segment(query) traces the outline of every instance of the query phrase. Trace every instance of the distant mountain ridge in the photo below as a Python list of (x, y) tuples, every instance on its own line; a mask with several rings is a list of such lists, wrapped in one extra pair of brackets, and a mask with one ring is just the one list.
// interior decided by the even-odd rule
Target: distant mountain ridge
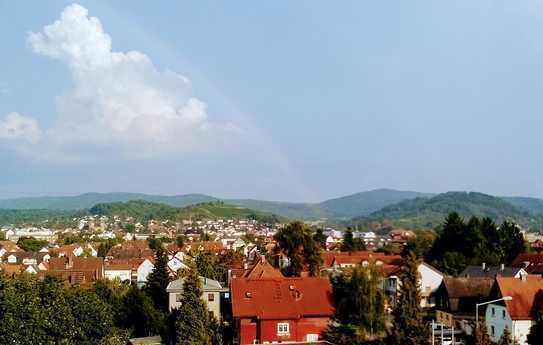
[(76, 196), (48, 197), (36, 197), (9, 199), (0, 200), (0, 209), (44, 209), (53, 210), (88, 209), (97, 204), (119, 202), (125, 202), (133, 200), (141, 200), (158, 203), (181, 208), (201, 203), (221, 200), (228, 203), (242, 206), (248, 208), (277, 214), (285, 217), (305, 219), (348, 219), (356, 216), (367, 215), (388, 205), (404, 200), (418, 197), (431, 196), (431, 194), (406, 191), (400, 191), (389, 189), (377, 189), (370, 191), (362, 192), (342, 197), (326, 200), (320, 203), (301, 203), (270, 201), (250, 199), (231, 199), (219, 198), (203, 194), (190, 194), (171, 196), (154, 195), (138, 193), (87, 193)]
[(535, 198), (517, 197), (497, 197), (475, 192), (453, 192), (434, 194), (388, 189), (378, 189), (327, 200), (319, 203), (303, 203), (270, 201), (250, 199), (227, 199), (201, 194), (191, 194), (167, 196), (136, 193), (88, 193), (76, 196), (20, 198), (0, 200), (0, 209), (27, 210), (87, 210), (98, 204), (102, 204), (140, 200), (182, 208), (207, 202), (222, 201), (228, 204), (293, 219), (315, 220), (326, 219), (333, 222), (354, 220), (358, 221), (372, 219), (393, 219), (399, 224), (434, 225), (447, 212), (456, 211), (466, 216), (488, 216), (500, 220), (507, 217), (520, 219), (525, 224), (537, 224), (543, 216), (543, 200)]
[[(368, 222), (374, 220), (389, 220), (397, 225), (412, 228), (433, 228), (441, 224), (447, 215), (452, 212), (456, 212), (465, 218), (476, 217), (488, 217), (499, 223), (505, 220), (512, 221), (532, 229), (539, 229), (543, 224), (543, 213), (534, 213), (535, 207), (530, 210), (515, 205), (506, 199), (476, 192), (447, 192), (432, 197), (409, 199), (386, 207), (367, 216), (354, 218), (352, 222)], [(522, 205), (520, 201), (514, 200), (517, 204)]]

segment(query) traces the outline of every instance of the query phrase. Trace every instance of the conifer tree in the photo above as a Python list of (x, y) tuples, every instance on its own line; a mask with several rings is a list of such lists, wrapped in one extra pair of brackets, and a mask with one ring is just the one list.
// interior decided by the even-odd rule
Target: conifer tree
[(392, 334), (392, 342), (401, 345), (422, 345), (428, 343), (429, 336), (428, 327), (423, 321), (421, 305), (421, 299), (419, 285), (418, 262), (414, 253), (410, 252), (406, 257), (402, 266), (402, 271), (400, 275), (399, 291), (397, 300), (393, 311), (394, 323), (394, 328)]
[(213, 316), (209, 312), (205, 303), (201, 297), (203, 292), (200, 278), (196, 269), (191, 262), (191, 267), (186, 271), (183, 284), (183, 290), (181, 298), (181, 305), (177, 313), (177, 319), (175, 323), (175, 336), (177, 345), (219, 345), (220, 343), (216, 336), (218, 330), (217, 323)]
[(152, 300), (157, 309), (163, 312), (168, 312), (168, 294), (166, 289), (170, 281), (167, 265), (168, 259), (163, 247), (159, 246), (156, 251), (156, 257), (153, 270), (148, 276), (145, 288), (145, 292)]

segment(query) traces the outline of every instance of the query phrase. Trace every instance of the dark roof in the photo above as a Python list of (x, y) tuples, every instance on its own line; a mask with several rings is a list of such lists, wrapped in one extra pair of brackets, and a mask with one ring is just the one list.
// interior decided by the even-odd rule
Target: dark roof
[(502, 268), (501, 266), (486, 266), (483, 270), (483, 266), (469, 266), (458, 276), (462, 277), (483, 278), (495, 278), (496, 276), (509, 277), (515, 277), (522, 268), (520, 267), (513, 267), (507, 266)]
[(442, 283), (446, 289), (449, 297), (450, 298), (476, 297), (481, 296), (485, 297), (489, 296), (492, 287), (494, 283), (494, 278), (482, 278), (450, 277), (444, 277)]

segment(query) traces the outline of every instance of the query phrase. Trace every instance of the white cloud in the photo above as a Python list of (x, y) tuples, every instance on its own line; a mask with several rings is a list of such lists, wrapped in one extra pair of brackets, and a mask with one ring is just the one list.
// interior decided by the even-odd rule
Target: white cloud
[[(73, 89), (58, 98), (58, 116), (53, 126), (44, 131), (43, 140), (50, 150), (70, 152), (77, 155), (95, 148), (105, 151), (139, 157), (153, 156), (164, 153), (191, 151), (224, 140), (236, 127), (230, 124), (221, 124), (211, 121), (208, 117), (206, 104), (192, 95), (191, 84), (187, 78), (172, 71), (159, 71), (148, 56), (138, 51), (116, 52), (112, 50), (112, 39), (104, 30), (99, 19), (95, 17), (89, 17), (87, 9), (76, 3), (65, 8), (57, 21), (44, 27), (42, 31), (28, 34), (28, 43), (35, 53), (61, 61), (69, 68), (73, 82)], [(40, 133), (39, 126), (32, 120), (33, 132)], [(34, 136), (36, 142), (40, 136)]]
[(36, 120), (18, 113), (14, 112), (8, 114), (2, 119), (0, 119), (0, 140), (11, 140), (20, 141), (24, 143), (37, 143), (41, 137), (41, 131)]

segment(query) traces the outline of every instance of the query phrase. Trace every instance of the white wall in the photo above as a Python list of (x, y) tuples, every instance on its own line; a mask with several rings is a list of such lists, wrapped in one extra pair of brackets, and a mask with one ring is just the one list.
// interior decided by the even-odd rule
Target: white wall
[(113, 280), (117, 278), (121, 280), (122, 281), (130, 281), (131, 279), (131, 271), (130, 269), (126, 270), (110, 270), (106, 269), (104, 272), (105, 277), (110, 280)]
[[(440, 285), (443, 279), (443, 275), (425, 263), (421, 263), (418, 268), (418, 273), (419, 271), (421, 281), (420, 282), (421, 295), (425, 297), (430, 296), (434, 292), (435, 292)], [(424, 297), (421, 301), (421, 307), (431, 307), (435, 305), (435, 301), (430, 301)]]
[(146, 259), (138, 268), (137, 273), (137, 283), (143, 283), (147, 281), (148, 276), (152, 271), (154, 267), (154, 266), (150, 261)]

